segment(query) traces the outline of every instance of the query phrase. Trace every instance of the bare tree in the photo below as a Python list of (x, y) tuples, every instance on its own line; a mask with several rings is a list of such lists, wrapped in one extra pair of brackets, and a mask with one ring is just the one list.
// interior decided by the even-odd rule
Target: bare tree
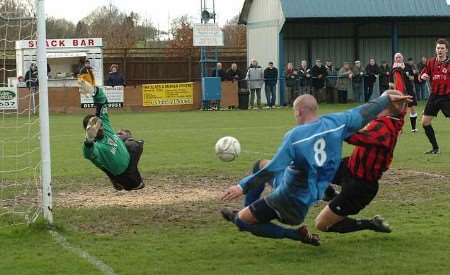
[(47, 38), (71, 38), (75, 37), (76, 31), (76, 26), (71, 22), (65, 19), (49, 17), (47, 20), (46, 25)]
[(154, 41), (158, 40), (158, 31), (154, 26), (150, 19), (144, 19), (135, 27), (135, 31), (136, 39), (139, 42), (145, 47), (147, 47), (148, 43)]
[(11, 18), (26, 17), (30, 17), (34, 16), (34, 6), (32, 1), (30, 0), (1, 0), (0, 3), (0, 12), (3, 18)]
[(82, 20), (89, 26), (89, 32), (91, 36), (99, 37), (103, 38), (105, 45), (110, 48), (128, 48), (135, 47), (137, 42), (140, 40), (147, 40), (156, 38), (156, 34), (157, 32), (149, 20), (141, 22), (138, 14), (134, 12), (127, 14), (120, 11), (115, 5), (109, 4), (111, 5), (99, 7)]
[(88, 37), (89, 37), (90, 33), (89, 32), (89, 25), (87, 24), (82, 20), (78, 22), (75, 28), (74, 38), (75, 37), (81, 38)]
[[(182, 49), (189, 49), (193, 48), (193, 27), (192, 18), (187, 15), (183, 15), (172, 20), (171, 25), (169, 31), (172, 37), (168, 44), (168, 51), (169, 55), (179, 55)], [(189, 53), (189, 51), (185, 51), (185, 55)]]
[(247, 26), (238, 24), (239, 16), (240, 15), (237, 15), (231, 19), (224, 25), (222, 29), (224, 34), (224, 45), (225, 47), (244, 48), (246, 47), (246, 27)]
[[(34, 19), (33, 3), (29, 0), (0, 0), (0, 46), (2, 49), (13, 50), (15, 47), (15, 40), (21, 40), (34, 39), (35, 37), (36, 23)], [(32, 20), (13, 20), (19, 18), (29, 18)]]

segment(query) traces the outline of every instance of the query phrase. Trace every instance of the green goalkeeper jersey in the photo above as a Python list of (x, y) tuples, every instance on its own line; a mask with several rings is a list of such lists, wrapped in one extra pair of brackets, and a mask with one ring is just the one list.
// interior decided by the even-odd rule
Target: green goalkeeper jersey
[(130, 160), (130, 155), (123, 141), (117, 136), (112, 127), (109, 118), (107, 110), (107, 99), (102, 87), (98, 88), (93, 97), (94, 103), (101, 104), (100, 117), (102, 121), (104, 136), (100, 139), (96, 139), (93, 143), (85, 142), (83, 146), (83, 153), (85, 158), (91, 160), (99, 169), (106, 170), (115, 176), (124, 173), (128, 167)]

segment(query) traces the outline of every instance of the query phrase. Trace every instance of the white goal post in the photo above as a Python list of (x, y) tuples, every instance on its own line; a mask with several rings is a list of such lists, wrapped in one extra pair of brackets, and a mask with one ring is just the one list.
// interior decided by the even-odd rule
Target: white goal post
[[(41, 160), (41, 167), (42, 197), (42, 205), (44, 217), (51, 225), (53, 223), (52, 204), (51, 172), (50, 140), (49, 121), (48, 94), (48, 87), (47, 74), (43, 73), (38, 73), (39, 83), (39, 102), (40, 130)], [(38, 72), (47, 72), (47, 67), (46, 35), (46, 25), (45, 0), (36, 0), (37, 33), (37, 58)]]
[[(45, 0), (9, 0), (0, 4), (0, 49), (1, 53), (0, 72), (1, 77), (0, 84), (0, 226), (28, 223), (33, 223), (43, 212), (43, 216), (49, 225), (53, 223), (52, 205), (51, 166), (47, 74), (38, 72), (47, 72)], [(13, 56), (15, 41), (27, 39), (32, 40), (37, 39), (37, 54), (33, 56), (27, 56), (29, 65), (35, 63), (38, 68), (37, 72), (31, 70), (32, 65), (25, 74), (18, 75), (18, 71), (11, 62), (17, 54)], [(36, 107), (35, 96), (38, 92), (39, 100)]]

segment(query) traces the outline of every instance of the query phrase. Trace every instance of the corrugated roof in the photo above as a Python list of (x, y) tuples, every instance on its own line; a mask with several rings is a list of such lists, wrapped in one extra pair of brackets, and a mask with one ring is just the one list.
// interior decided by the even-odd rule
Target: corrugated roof
[(450, 17), (450, 5), (448, 5), (446, 0), (311, 0), (281, 0), (283, 12), (286, 18), (327, 18), (350, 17), (444, 17)]
[[(382, 17), (446, 17), (450, 18), (450, 0), (280, 0), (284, 15), (286, 19), (292, 19), (336, 18), (349, 18)], [(247, 24), (247, 17), (253, 0), (245, 0), (240, 17), (240, 23)]]

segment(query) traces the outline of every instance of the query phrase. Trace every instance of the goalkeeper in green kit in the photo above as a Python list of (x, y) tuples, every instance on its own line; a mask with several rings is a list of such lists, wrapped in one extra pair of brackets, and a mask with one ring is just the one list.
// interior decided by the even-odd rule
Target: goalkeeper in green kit
[(83, 156), (88, 159), (96, 166), (107, 174), (116, 190), (127, 190), (127, 191), (140, 189), (145, 186), (138, 169), (138, 163), (143, 150), (143, 141), (134, 139), (129, 130), (122, 130), (115, 134), (110, 121), (107, 110), (107, 99), (105, 94), (103, 88), (92, 85), (88, 78), (84, 78), (81, 74), (79, 81), (80, 87), (80, 93), (87, 95), (92, 95), (96, 111), (96, 115), (90, 114), (83, 119), (83, 128), (86, 132), (86, 138), (83, 145)]

